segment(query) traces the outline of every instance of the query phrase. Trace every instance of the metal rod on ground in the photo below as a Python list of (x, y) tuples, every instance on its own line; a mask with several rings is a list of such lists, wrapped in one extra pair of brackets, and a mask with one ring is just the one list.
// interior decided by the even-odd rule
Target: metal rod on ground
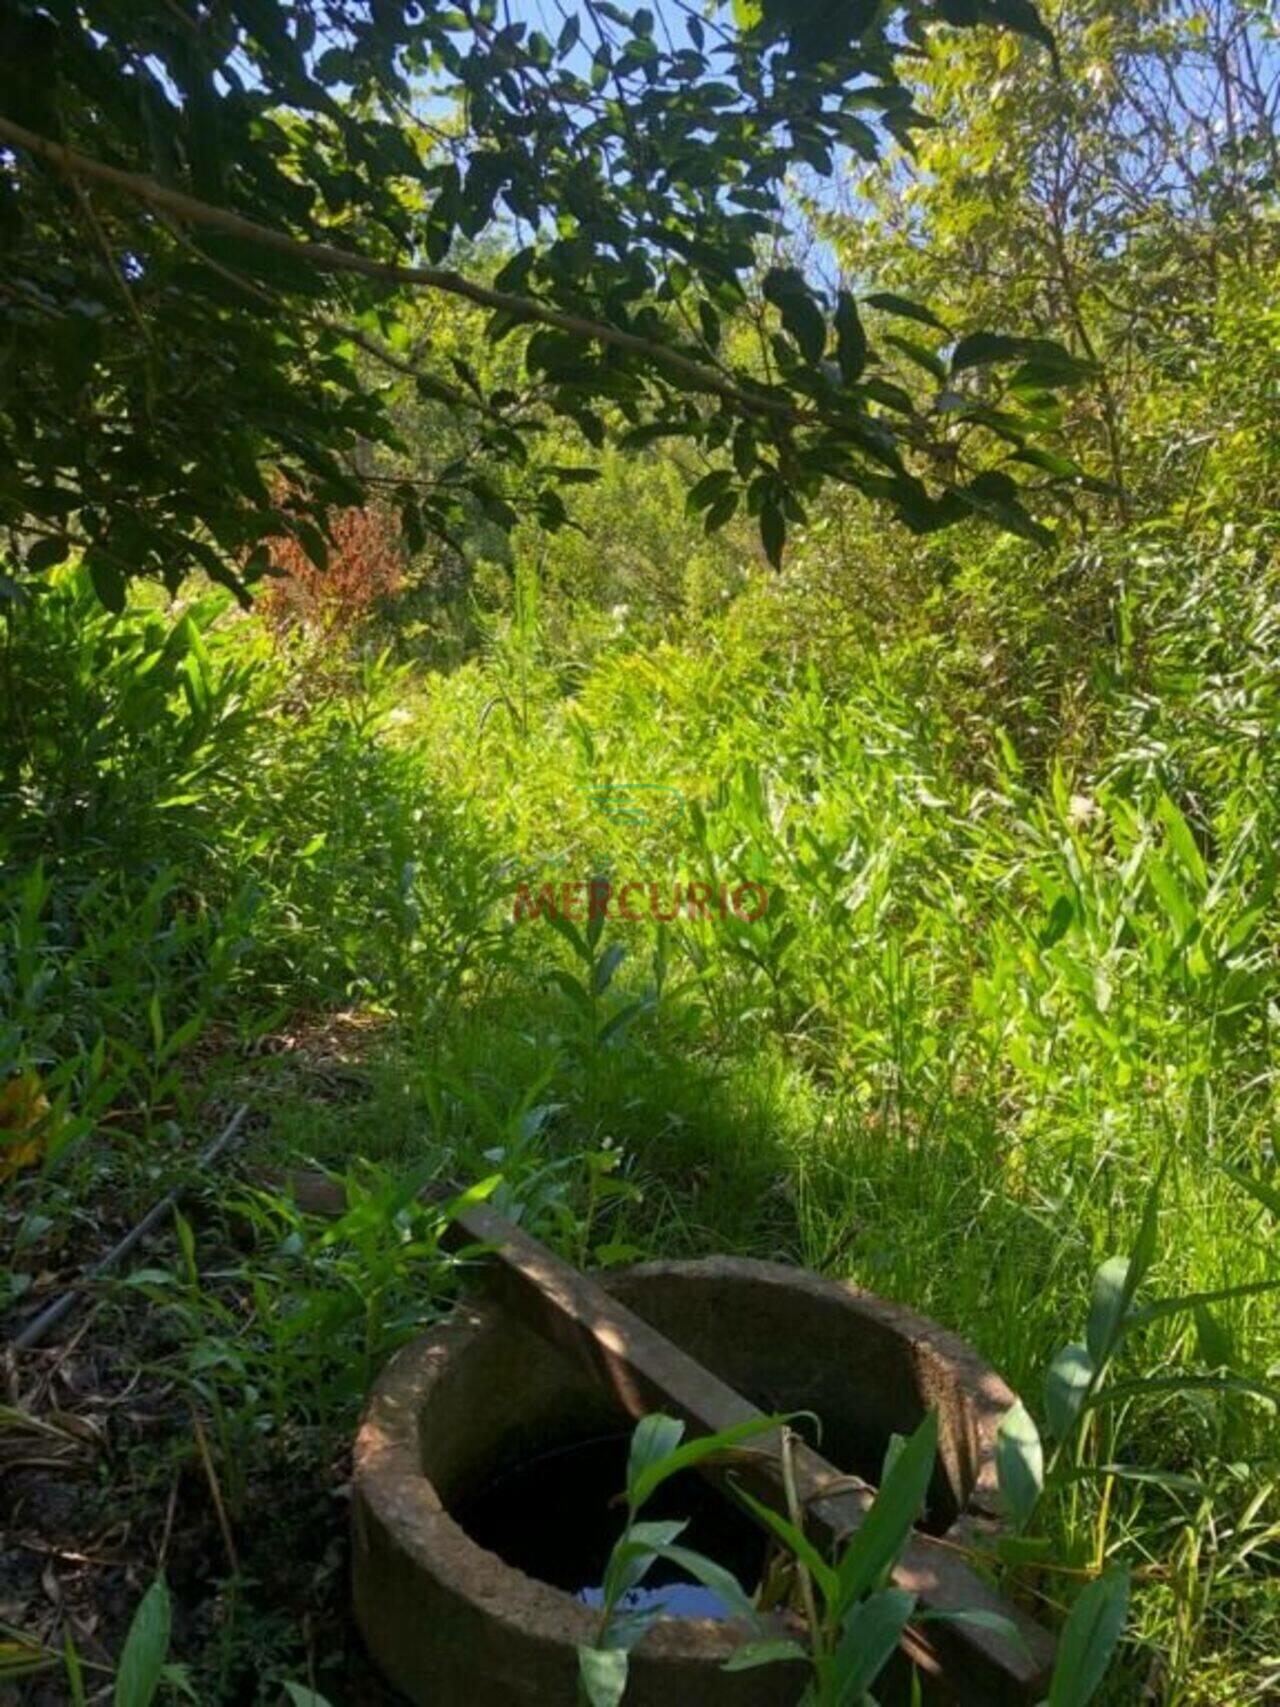
[[(160, 1199), (126, 1235), (76, 1282), (29, 1322), (10, 1342), (13, 1350), (28, 1350), (35, 1346), (72, 1311), (81, 1295), (94, 1282), (113, 1269), (142, 1242), (177, 1205), (190, 1187), (188, 1182), (173, 1188)], [(248, 1113), (248, 1104), (241, 1104), (234, 1112), (224, 1128), (199, 1156), (197, 1167), (204, 1169), (218, 1159), (234, 1141)]]

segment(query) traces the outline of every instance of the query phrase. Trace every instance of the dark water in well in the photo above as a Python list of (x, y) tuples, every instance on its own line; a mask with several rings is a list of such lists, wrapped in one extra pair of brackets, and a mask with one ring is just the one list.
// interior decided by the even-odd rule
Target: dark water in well
[[(621, 1501), (630, 1437), (620, 1434), (562, 1446), (520, 1463), (454, 1507), (453, 1515), (474, 1540), (518, 1569), (598, 1607), (601, 1602), (600, 1587), (608, 1555), (624, 1524), (625, 1508)], [(690, 1522), (679, 1543), (702, 1552), (732, 1572), (748, 1592), (754, 1589), (764, 1564), (765, 1542), (757, 1526), (696, 1472), (683, 1472), (662, 1487), (643, 1510), (643, 1519), (682, 1519)], [(714, 1593), (683, 1578), (675, 1568), (659, 1560), (625, 1605), (632, 1610), (663, 1604), (666, 1617), (724, 1618), (727, 1611)]]

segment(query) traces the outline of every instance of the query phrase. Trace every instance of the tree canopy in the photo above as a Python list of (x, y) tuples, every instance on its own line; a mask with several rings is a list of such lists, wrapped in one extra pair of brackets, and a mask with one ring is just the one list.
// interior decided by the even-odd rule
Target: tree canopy
[[(588, 451), (612, 432), (630, 445), (681, 435), (707, 459), (689, 499), (715, 529), (745, 505), (775, 563), (807, 497), (826, 479), (847, 483), (925, 532), (977, 514), (1037, 541), (1050, 537), (1012, 469), (1054, 470), (1028, 443), (1054, 427), (1054, 388), (1079, 382), (1090, 364), (1054, 342), (944, 322), (918, 301), (885, 292), (822, 291), (796, 257), (789, 183), (797, 172), (828, 179), (852, 159), (873, 160), (889, 137), (907, 147), (923, 121), (899, 72), (939, 28), (1000, 26), (1053, 46), (1030, 0), (943, 0), (886, 7), (871, 0), (772, 0), (628, 11), (604, 0), (563, 7), (556, 39), (491, 0), (126, 0), (9, 0), (0, 34), (0, 516), (36, 573), (81, 550), (103, 600), (118, 607), (130, 575), (157, 575), (173, 588), (194, 565), (243, 592), (266, 568), (268, 539), (289, 533), (322, 566), (330, 511), (366, 496), (376, 460), (411, 541), (452, 532), (468, 504), (511, 521), (492, 469), (524, 464), (531, 435), (553, 417), (574, 422)], [(488, 340), (519, 340), (519, 382), (493, 385), (458, 351), (435, 350), (412, 316), (422, 292), (458, 299), (485, 313)], [(394, 402), (410, 389), (469, 421), (468, 446), (441, 469), (405, 465)], [(882, 355), (915, 321), (948, 339), (914, 396)], [(592, 477), (587, 466), (551, 466), (528, 500), (550, 526), (566, 519), (558, 486)], [(994, 436), (983, 390), (992, 367), (1008, 378)]]

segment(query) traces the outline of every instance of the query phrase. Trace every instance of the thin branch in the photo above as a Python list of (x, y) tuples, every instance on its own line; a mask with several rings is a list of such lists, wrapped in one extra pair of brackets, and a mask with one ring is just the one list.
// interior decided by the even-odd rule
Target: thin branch
[(376, 280), (438, 290), (523, 321), (533, 321), (581, 339), (619, 348), (678, 375), (700, 390), (722, 397), (742, 410), (802, 425), (815, 421), (814, 414), (777, 399), (753, 393), (725, 380), (720, 374), (676, 350), (611, 325), (560, 311), (534, 300), (485, 286), (447, 269), (384, 262), (325, 243), (300, 240), (227, 209), (221, 208), (167, 187), (146, 176), (110, 166), (50, 140), (5, 117), (0, 117), (0, 137), (69, 173), (107, 184), (154, 208), (194, 224), (226, 232), (311, 265), (321, 272), (354, 273)]
[(119, 291), (142, 339), (149, 347), (152, 343), (151, 335), (143, 319), (127, 279), (117, 261), (104, 230), (93, 208), (89, 195), (76, 175), (71, 173), (70, 180), (77, 204), (101, 252), (108, 272)]
[[(485, 402), (396, 355), (359, 329), (324, 314), (301, 311), (297, 315), (302, 321), (354, 343), (379, 362), (412, 379), (425, 378), (449, 392), (449, 400), (453, 406), (474, 408), (505, 424), (504, 415)], [(182, 228), (161, 211), (161, 218), (174, 240), (200, 263), (248, 295), (265, 303), (276, 311), (283, 311), (287, 305), (277, 293), (218, 261), (192, 241)]]

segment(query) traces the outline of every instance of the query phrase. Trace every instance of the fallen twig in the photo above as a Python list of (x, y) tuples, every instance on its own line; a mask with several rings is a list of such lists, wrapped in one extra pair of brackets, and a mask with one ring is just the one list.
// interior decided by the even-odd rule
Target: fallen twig
[[(11, 1350), (27, 1350), (35, 1346), (71, 1312), (80, 1296), (96, 1281), (119, 1265), (175, 1208), (190, 1187), (188, 1181), (174, 1187), (159, 1200), (126, 1235), (77, 1281), (30, 1321), (11, 1341)], [(241, 1104), (234, 1112), (220, 1134), (207, 1146), (198, 1159), (198, 1167), (203, 1169), (219, 1158), (235, 1140), (248, 1112), (248, 1104)]]

